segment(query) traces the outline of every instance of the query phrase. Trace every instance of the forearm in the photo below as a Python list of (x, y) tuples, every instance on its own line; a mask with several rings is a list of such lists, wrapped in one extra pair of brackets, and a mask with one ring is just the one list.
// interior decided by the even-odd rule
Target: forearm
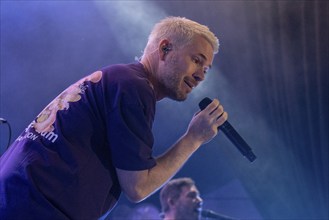
[(169, 179), (176, 174), (189, 158), (197, 149), (201, 146), (202, 142), (196, 140), (196, 139), (185, 134), (172, 146), (163, 154), (156, 158), (157, 164), (153, 169), (149, 170), (149, 174), (151, 178), (157, 181), (154, 188), (157, 188), (161, 186)]
[(141, 201), (161, 187), (165, 182), (175, 175), (188, 159), (200, 146), (203, 142), (198, 141), (190, 135), (184, 134), (180, 139), (163, 154), (156, 158), (157, 165), (149, 170), (137, 171), (132, 171), (118, 170), (120, 183), (124, 192), (129, 199), (135, 202)]

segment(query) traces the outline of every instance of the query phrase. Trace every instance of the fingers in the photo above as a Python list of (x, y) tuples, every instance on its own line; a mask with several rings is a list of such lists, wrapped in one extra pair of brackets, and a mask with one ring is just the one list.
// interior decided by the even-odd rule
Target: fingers
[(227, 120), (228, 114), (225, 112), (223, 107), (217, 99), (214, 99), (206, 108), (200, 111), (196, 112), (191, 121), (189, 124), (186, 135), (194, 139), (195, 141), (196, 142), (201, 143), (205, 143), (209, 142), (212, 138), (216, 136), (218, 132), (218, 127), (220, 126)]
[(227, 112), (225, 112), (223, 107), (220, 103), (218, 99), (214, 99), (204, 110), (205, 114), (208, 114), (209, 120), (213, 122), (213, 125), (217, 126), (217, 127), (221, 125), (227, 120), (228, 116)]
[(218, 99), (214, 99), (203, 111), (208, 114), (210, 115), (217, 109), (220, 104)]
[(220, 126), (228, 119), (228, 115), (227, 112), (223, 112), (223, 114), (219, 117), (216, 119), (215, 124), (218, 128)]

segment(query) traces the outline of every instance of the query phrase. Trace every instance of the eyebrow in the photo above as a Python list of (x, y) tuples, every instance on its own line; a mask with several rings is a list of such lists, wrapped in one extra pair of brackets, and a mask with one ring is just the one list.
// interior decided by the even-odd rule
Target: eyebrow
[(200, 196), (200, 193), (197, 191), (191, 191), (186, 195), (191, 196)]

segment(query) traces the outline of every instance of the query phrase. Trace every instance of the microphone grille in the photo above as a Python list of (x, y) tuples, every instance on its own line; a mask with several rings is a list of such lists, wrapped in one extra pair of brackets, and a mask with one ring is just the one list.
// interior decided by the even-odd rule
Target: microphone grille
[(206, 97), (205, 98), (201, 100), (199, 104), (199, 108), (202, 110), (206, 108), (212, 101), (210, 98)]

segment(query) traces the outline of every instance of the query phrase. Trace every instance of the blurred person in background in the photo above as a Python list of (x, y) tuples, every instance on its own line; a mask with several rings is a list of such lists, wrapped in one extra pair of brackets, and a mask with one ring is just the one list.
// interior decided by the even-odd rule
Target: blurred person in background
[(162, 216), (164, 220), (201, 220), (201, 215), (202, 203), (203, 201), (200, 195), (199, 191), (194, 182), (191, 178), (185, 178), (181, 178), (173, 179), (166, 184), (160, 191), (160, 200), (162, 212)]

